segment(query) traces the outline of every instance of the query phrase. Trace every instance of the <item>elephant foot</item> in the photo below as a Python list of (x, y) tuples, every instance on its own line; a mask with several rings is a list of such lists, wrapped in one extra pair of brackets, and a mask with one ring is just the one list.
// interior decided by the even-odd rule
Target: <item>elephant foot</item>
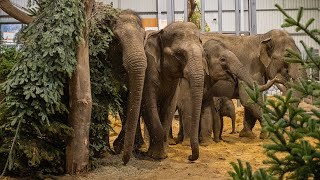
[(200, 141), (199, 145), (202, 146), (207, 146), (213, 143), (212, 139), (210, 138), (212, 137), (205, 137), (207, 138), (202, 138)]
[(129, 162), (131, 155), (130, 153), (126, 152), (124, 152), (123, 155), (122, 160), (124, 165), (125, 165)]
[(184, 137), (180, 135), (179, 134), (176, 140), (176, 143), (179, 144), (181, 142), (183, 142)]
[(261, 131), (259, 138), (262, 139), (267, 139), (268, 137), (268, 132), (264, 131)]
[(223, 142), (230, 143), (230, 141), (229, 140), (221, 139)]
[(154, 159), (158, 160), (167, 158), (167, 154), (165, 152), (163, 148), (151, 147), (150, 146), (147, 152), (147, 155), (153, 159)]
[(146, 152), (139, 150), (134, 150), (133, 153), (134, 157), (138, 159), (146, 159), (147, 155)]
[(176, 145), (177, 144), (175, 140), (174, 139), (169, 137), (168, 140), (168, 144), (171, 145)]
[(228, 134), (237, 134), (239, 132), (235, 131), (233, 131)]
[(185, 138), (182, 142), (182, 146), (190, 146), (190, 138)]
[(248, 130), (242, 129), (239, 134), (239, 137), (246, 137), (254, 139), (255, 137), (254, 133), (250, 130)]
[(221, 142), (222, 138), (218, 137), (220, 138), (214, 138), (213, 141), (217, 143)]

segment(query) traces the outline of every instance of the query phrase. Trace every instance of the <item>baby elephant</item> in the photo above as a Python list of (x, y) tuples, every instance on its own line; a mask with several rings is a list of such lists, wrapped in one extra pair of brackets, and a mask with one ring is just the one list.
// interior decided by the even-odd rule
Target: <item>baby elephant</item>
[(234, 102), (233, 104), (232, 100), (226, 97), (213, 97), (215, 112), (217, 112), (220, 118), (221, 125), (219, 138), (222, 140), (222, 133), (224, 125), (223, 118), (225, 116), (231, 118), (232, 122), (232, 132), (231, 130), (230, 134), (236, 134), (235, 125), (236, 116)]

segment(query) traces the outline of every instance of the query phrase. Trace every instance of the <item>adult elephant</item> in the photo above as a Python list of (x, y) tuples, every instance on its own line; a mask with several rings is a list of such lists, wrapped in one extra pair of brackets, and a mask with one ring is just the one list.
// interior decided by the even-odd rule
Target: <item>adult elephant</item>
[[(216, 106), (213, 103), (213, 97), (224, 97), (233, 98), (237, 92), (235, 91), (238, 84), (238, 78), (251, 87), (253, 87), (254, 81), (249, 73), (249, 72), (239, 60), (235, 54), (228, 49), (226, 47), (222, 42), (215, 40), (209, 40), (203, 45), (205, 57), (205, 61), (203, 61), (206, 73), (204, 88), (204, 94), (202, 106), (200, 137), (200, 141), (203, 145), (207, 144), (211, 141), (212, 127), (213, 123), (215, 128), (214, 133), (215, 141), (219, 141), (221, 123), (219, 118), (215, 118), (214, 122), (212, 116), (218, 114), (212, 114), (212, 110), (216, 110)], [(184, 131), (184, 135), (183, 144), (188, 144), (185, 140), (189, 139), (189, 130), (192, 125), (190, 125), (190, 108), (193, 102), (190, 98), (190, 90), (188, 82), (185, 79), (181, 79), (179, 86), (176, 92), (177, 102), (177, 106)], [(275, 82), (279, 80), (275, 78), (267, 84), (258, 86), (260, 90), (264, 90), (270, 87)], [(226, 85), (233, 88), (224, 88)]]
[(122, 120), (122, 129), (114, 144), (114, 148), (118, 153), (124, 148), (123, 157), (123, 161), (125, 165), (128, 162), (134, 145), (136, 131), (140, 114), (140, 109), (143, 89), (144, 85), (146, 68), (147, 68), (147, 60), (144, 48), (145, 31), (142, 25), (141, 20), (137, 14), (137, 13), (131, 10), (122, 10), (118, 16), (114, 25), (113, 31), (116, 37), (113, 43), (109, 58), (113, 68), (116, 73), (114, 73), (115, 77), (128, 85), (128, 93), (122, 93), (124, 104), (127, 108), (124, 107), (125, 114), (121, 116)]
[[(280, 30), (272, 30), (264, 34), (246, 36), (224, 35), (212, 33), (202, 33), (201, 38), (203, 43), (212, 39), (223, 42), (228, 49), (233, 52), (244, 65), (244, 68), (248, 69), (254, 80), (259, 84), (264, 84), (269, 80), (275, 78), (276, 76), (283, 82), (288, 82), (291, 78), (294, 82), (298, 82), (300, 78), (306, 78), (306, 72), (300, 64), (289, 64), (284, 61), (284, 57), (288, 54), (286, 50), (287, 49), (300, 53), (293, 39), (286, 31)], [(243, 137), (254, 137), (252, 130), (257, 118), (261, 123), (261, 109), (257, 106), (248, 102), (249, 98), (243, 85), (239, 85), (238, 97), (240, 97), (241, 102), (245, 107), (245, 115), (244, 126), (239, 135)], [(260, 138), (266, 138), (266, 134), (262, 131), (260, 134)], [(225, 85), (225, 88), (229, 89), (233, 86)], [(294, 95), (298, 96), (300, 95), (296, 94)]]
[(203, 95), (204, 73), (204, 69), (202, 64), (203, 56), (203, 50), (200, 39), (200, 33), (197, 27), (193, 23), (187, 22), (176, 22), (169, 25), (162, 30), (152, 33), (147, 37), (145, 47), (148, 63), (142, 101), (143, 110), (142, 114), (148, 130), (150, 138), (150, 145), (147, 153), (151, 157), (157, 159), (161, 159), (166, 157), (165, 148), (168, 140), (168, 136), (174, 113), (176, 107), (174, 95), (180, 78), (185, 77), (190, 84), (191, 97), (193, 104), (191, 108), (192, 125), (190, 142), (193, 154), (188, 157), (190, 161), (198, 160), (199, 154), (199, 148), (198, 135), (200, 115), (201, 105)]

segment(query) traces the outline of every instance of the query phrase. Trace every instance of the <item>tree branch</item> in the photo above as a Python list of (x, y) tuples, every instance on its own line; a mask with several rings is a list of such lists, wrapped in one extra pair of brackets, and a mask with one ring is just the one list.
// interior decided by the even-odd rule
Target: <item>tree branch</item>
[(188, 21), (190, 21), (193, 14), (195, 10), (196, 6), (197, 5), (195, 0), (188, 0), (188, 5), (187, 3), (188, 7)]
[(33, 20), (33, 18), (26, 13), (22, 11), (13, 5), (10, 1), (11, 0), (0, 0), (0, 9), (1, 9), (5, 12), (10, 16), (25, 24), (28, 24), (32, 22)]

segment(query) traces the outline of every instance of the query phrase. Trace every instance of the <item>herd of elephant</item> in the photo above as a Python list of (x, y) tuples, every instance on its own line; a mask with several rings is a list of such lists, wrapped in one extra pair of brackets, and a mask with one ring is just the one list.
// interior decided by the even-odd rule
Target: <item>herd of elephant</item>
[[(257, 120), (261, 121), (262, 112), (260, 106), (251, 102), (245, 87), (253, 87), (254, 81), (258, 84), (261, 91), (266, 90), (275, 83), (284, 92), (289, 86), (287, 82), (292, 81), (294, 82), (306, 77), (306, 71), (298, 64), (289, 64), (284, 61), (284, 57), (288, 55), (286, 49), (290, 49), (298, 53), (299, 51), (294, 41), (284, 30), (272, 30), (264, 34), (245, 36), (226, 35), (213, 33), (203, 33), (191, 22), (175, 22), (158, 31), (145, 31), (139, 17), (134, 11), (125, 10), (120, 13), (113, 30), (116, 38), (115, 42), (120, 48), (114, 48), (110, 58), (112, 66), (120, 68), (115, 75), (128, 85), (128, 90), (123, 96), (124, 113), (120, 115), (122, 122), (122, 129), (113, 146), (116, 153), (123, 152), (123, 163), (127, 164), (133, 151), (140, 147), (143, 143), (139, 120), (142, 117), (150, 136), (147, 154), (150, 158), (159, 159), (167, 158), (166, 149), (170, 139), (170, 131), (175, 110), (179, 111), (181, 123), (180, 139), (182, 143), (191, 145), (192, 153), (188, 159), (193, 162), (199, 158), (199, 143), (204, 145), (213, 142), (212, 133), (215, 141), (219, 141), (221, 137), (221, 120), (219, 111), (228, 103), (228, 99), (239, 99), (245, 110), (245, 114), (242, 131), (238, 134), (243, 137), (253, 137), (252, 129)], [(266, 132), (260, 132), (260, 138), (267, 138)], [(224, 97), (217, 101), (216, 97)]]

